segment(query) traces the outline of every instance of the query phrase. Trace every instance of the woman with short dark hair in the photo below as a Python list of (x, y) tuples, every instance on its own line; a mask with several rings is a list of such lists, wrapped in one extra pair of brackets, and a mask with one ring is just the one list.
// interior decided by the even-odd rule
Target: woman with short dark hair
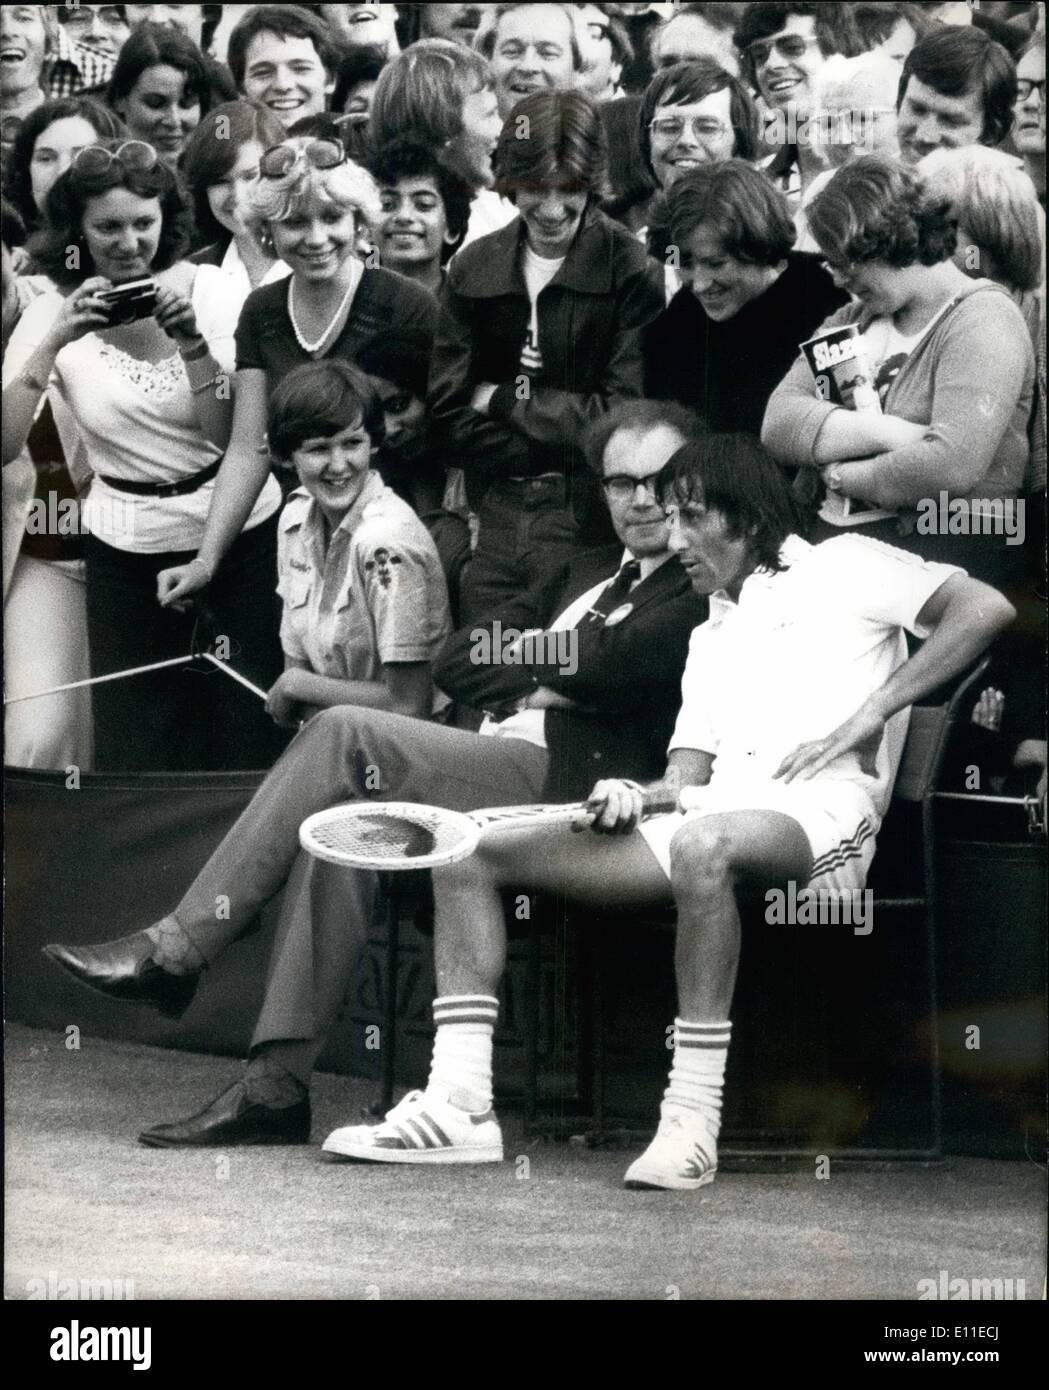
[[(830, 496), (823, 505), (821, 534), (856, 525), (936, 560), (960, 564), (978, 577), (1001, 586), (1009, 581), (1022, 547), (1008, 545), (992, 516), (1019, 492), (1029, 458), (1028, 425), (1033, 396), (1034, 358), (1026, 323), (1006, 290), (987, 279), (971, 279), (952, 260), (957, 238), (949, 201), (927, 194), (918, 176), (904, 165), (872, 154), (843, 167), (809, 207), (810, 226), (837, 283), (851, 293), (854, 301), (827, 321), (823, 328), (857, 325), (881, 411), (844, 409), (823, 397), (802, 354), (772, 396), (761, 437), (779, 461), (820, 469)], [(945, 507), (958, 500), (950, 527)]]
[(760, 171), (739, 160), (697, 168), (672, 185), (666, 201), (672, 242), (679, 254), (683, 285), (666, 309), (644, 332), (645, 391), (648, 396), (679, 401), (695, 410), (714, 431), (759, 434), (769, 397), (796, 355), (799, 345), (832, 311), (847, 301), (815, 256), (793, 251), (796, 233), (785, 197)]
[[(199, 331), (192, 301), (195, 268), (183, 260), (190, 224), (189, 206), (175, 176), (152, 146), (140, 141), (109, 141), (82, 149), (47, 197), (47, 223), (34, 241), (35, 260), (58, 287), (30, 304), (13, 333), (5, 361), (2, 459), (14, 459), (30, 434), (43, 394), (50, 395), (67, 458), (82, 449), (93, 474), (84, 507), (88, 631), (93, 675), (102, 675), (189, 653), (193, 618), (156, 607), (158, 571), (185, 558), (200, 543), (220, 460), (230, 440), (232, 404), (218, 349)], [(272, 733), (254, 703), (245, 704), (232, 683), (167, 672), (94, 686), (96, 766), (109, 771), (265, 766), (276, 751)], [(211, 586), (209, 601), (242, 672), (265, 684), (280, 669), (275, 603), (272, 587), (279, 489), (274, 481), (255, 501)]]
[[(640, 329), (658, 313), (664, 299), (660, 273), (633, 236), (601, 214), (594, 201), (605, 185), (606, 151), (603, 123), (595, 103), (583, 93), (548, 89), (523, 99), (504, 126), (496, 154), (496, 185), (518, 208), (517, 220), (466, 248), (451, 261), (435, 342), (429, 405), (439, 446), (464, 468), (470, 505), (480, 516), (479, 541), (463, 585), (463, 621), (480, 617), (566, 559), (584, 537), (598, 539), (604, 513), (580, 450), (584, 429), (617, 399), (642, 395)], [(528, 139), (519, 139), (520, 121), (527, 121)]]

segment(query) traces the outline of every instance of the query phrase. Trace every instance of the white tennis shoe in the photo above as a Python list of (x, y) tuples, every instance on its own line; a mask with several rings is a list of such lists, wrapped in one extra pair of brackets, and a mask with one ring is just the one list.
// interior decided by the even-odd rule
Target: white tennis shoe
[(627, 1169), (623, 1184), (629, 1188), (654, 1188), (676, 1190), (693, 1190), (712, 1182), (717, 1172), (717, 1141), (699, 1112), (675, 1109), (664, 1113), (656, 1135), (644, 1153)]
[(329, 1135), (322, 1147), (324, 1151), (360, 1160), (404, 1164), (477, 1164), (503, 1161), (503, 1147), (501, 1131), (493, 1110), (480, 1114), (472, 1114), (450, 1104), (442, 1090), (431, 1088), (426, 1091), (412, 1091), (388, 1113), (384, 1122), (376, 1126), (351, 1126), (338, 1129)]

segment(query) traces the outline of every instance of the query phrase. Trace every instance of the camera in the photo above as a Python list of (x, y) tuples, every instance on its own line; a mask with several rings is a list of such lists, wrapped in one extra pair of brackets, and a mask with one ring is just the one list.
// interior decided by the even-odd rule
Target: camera
[(151, 316), (155, 310), (157, 293), (156, 283), (150, 276), (119, 285), (113, 289), (99, 292), (98, 297), (106, 306), (109, 326), (125, 325)]

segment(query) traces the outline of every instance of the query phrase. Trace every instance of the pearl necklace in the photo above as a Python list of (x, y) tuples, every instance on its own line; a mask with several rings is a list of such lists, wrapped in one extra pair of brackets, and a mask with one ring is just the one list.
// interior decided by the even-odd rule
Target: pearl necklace
[(319, 337), (313, 342), (308, 341), (302, 332), (296, 319), (294, 307), (294, 276), (289, 277), (288, 299), (287, 304), (289, 317), (297, 342), (304, 352), (312, 354), (316, 352), (327, 342), (359, 283), (363, 269), (355, 264), (351, 267), (351, 274), (349, 284), (332, 317)]

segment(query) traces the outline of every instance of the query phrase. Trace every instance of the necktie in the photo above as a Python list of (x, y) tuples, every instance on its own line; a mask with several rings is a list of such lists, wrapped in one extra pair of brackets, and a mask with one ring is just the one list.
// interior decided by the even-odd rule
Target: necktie
[(586, 624), (603, 624), (614, 610), (624, 602), (632, 586), (640, 576), (640, 561), (633, 559), (623, 565), (613, 580), (599, 596), (584, 618)]

